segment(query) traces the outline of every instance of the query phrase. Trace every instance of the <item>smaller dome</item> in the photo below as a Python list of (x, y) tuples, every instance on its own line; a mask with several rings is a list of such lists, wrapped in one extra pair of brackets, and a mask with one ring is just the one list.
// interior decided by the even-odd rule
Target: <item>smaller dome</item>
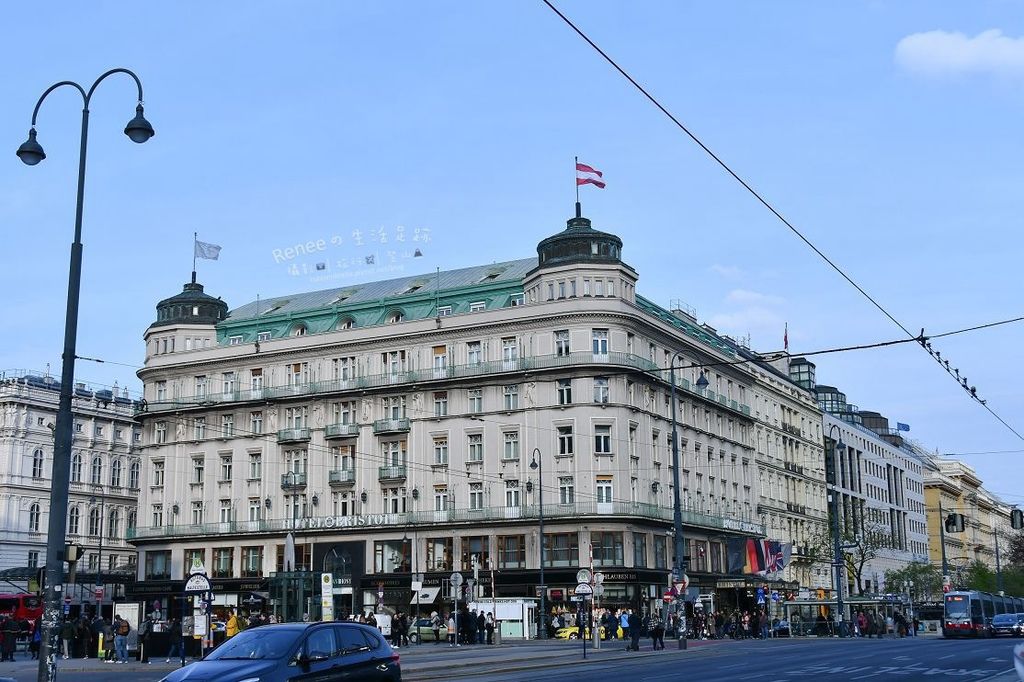
[(622, 241), (617, 235), (595, 230), (591, 227), (590, 219), (578, 215), (567, 221), (567, 229), (541, 241), (538, 246), (539, 267), (576, 263), (621, 263)]
[(161, 301), (156, 306), (158, 318), (150, 327), (156, 327), (183, 324), (215, 325), (227, 316), (228, 306), (224, 301), (206, 294), (202, 285), (193, 281), (184, 285), (182, 292), (176, 295)]

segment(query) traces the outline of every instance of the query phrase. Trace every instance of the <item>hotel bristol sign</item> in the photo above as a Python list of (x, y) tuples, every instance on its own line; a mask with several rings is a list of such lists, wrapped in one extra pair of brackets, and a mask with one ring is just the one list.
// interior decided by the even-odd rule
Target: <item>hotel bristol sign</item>
[(366, 515), (336, 516), (317, 517), (297, 519), (295, 527), (299, 529), (318, 530), (365, 528), (398, 525), (403, 525), (409, 522), (406, 514), (370, 514)]

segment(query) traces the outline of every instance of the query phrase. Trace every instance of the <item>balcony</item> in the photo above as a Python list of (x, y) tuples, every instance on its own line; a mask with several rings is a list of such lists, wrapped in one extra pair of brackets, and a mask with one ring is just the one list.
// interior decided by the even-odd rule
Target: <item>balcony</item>
[(402, 433), (410, 431), (410, 419), (404, 418), (384, 419), (376, 420), (373, 424), (373, 431), (375, 435), (383, 434)]
[(359, 425), (350, 423), (336, 423), (334, 424), (328, 424), (325, 428), (325, 437), (329, 439), (332, 438), (338, 438), (357, 437), (359, 433)]
[(310, 440), (310, 429), (306, 427), (292, 428), (279, 430), (277, 434), (277, 439), (278, 443), (306, 442)]
[(295, 472), (281, 474), (281, 486), (282, 490), (291, 491), (303, 489), (307, 486), (307, 474), (304, 472), (299, 473)]
[(340, 486), (353, 485), (355, 482), (355, 471), (351, 469), (341, 469), (337, 470), (331, 470), (329, 473), (329, 484), (333, 486)]
[(402, 480), (407, 478), (407, 467), (403, 465), (398, 465), (396, 466), (385, 466), (379, 467), (378, 477), (380, 481)]

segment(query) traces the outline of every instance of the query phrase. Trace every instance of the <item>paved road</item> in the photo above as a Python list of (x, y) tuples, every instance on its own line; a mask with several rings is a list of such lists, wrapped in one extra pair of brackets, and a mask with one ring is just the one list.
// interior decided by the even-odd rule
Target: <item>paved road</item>
[[(442, 646), (423, 645), (400, 649), (404, 678), (410, 682), (432, 680), (529, 682), (556, 678), (560, 682), (591, 682), (595, 679), (627, 679), (631, 682), (674, 682), (682, 678), (722, 681), (757, 680), (764, 682), (833, 682), (859, 680), (878, 682), (900, 680), (925, 682), (958, 679), (980, 682), (1016, 682), (1010, 656), (1015, 640), (947, 640), (925, 637), (901, 640), (801, 640), (692, 642), (688, 651), (677, 651), (671, 641), (666, 651), (652, 652), (647, 643), (640, 653), (626, 652), (618, 642), (597, 652), (590, 651), (584, 663), (579, 644), (563, 642), (521, 643), (499, 647), (476, 646), (453, 649)], [(125, 666), (100, 665), (92, 661), (61, 661), (58, 682), (106, 682), (156, 682), (175, 667), (159, 661), (148, 667), (133, 662)], [(33, 682), (36, 678), (34, 662), (0, 663), (0, 677), (11, 676), (18, 682)]]

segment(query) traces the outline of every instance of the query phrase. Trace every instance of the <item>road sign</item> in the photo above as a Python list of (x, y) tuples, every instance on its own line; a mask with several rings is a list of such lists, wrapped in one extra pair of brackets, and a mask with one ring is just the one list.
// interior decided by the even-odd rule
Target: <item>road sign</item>
[(205, 574), (197, 573), (189, 576), (184, 588), (185, 593), (191, 593), (208, 592), (212, 590), (211, 584), (208, 578)]
[(603, 584), (599, 584), (594, 587), (594, 596), (599, 597), (603, 596), (604, 592), (604, 588)]
[(685, 593), (690, 583), (690, 578), (686, 573), (682, 573), (681, 579), (675, 582), (675, 586), (678, 592)]
[(594, 574), (594, 580), (597, 584), (601, 584), (603, 583), (606, 575), (600, 572), (598, 572)]
[(69, 594), (69, 596), (65, 596), (64, 601), (64, 603), (69, 605), (72, 601), (72, 598)]
[(451, 585), (456, 588), (462, 585), (464, 578), (460, 572), (456, 572), (451, 575), (449, 580)]
[(774, 602), (779, 602), (781, 598), (779, 592), (773, 590), (771, 593), (771, 600)]
[(578, 571), (576, 576), (578, 583), (587, 583), (591, 582), (592, 574), (590, 570), (585, 568), (583, 568)]
[(104, 590), (103, 586), (96, 586), (94, 589), (94, 598), (97, 600), (102, 600), (104, 595)]
[(584, 595), (589, 596), (594, 593), (594, 588), (589, 583), (585, 583), (581, 582), (576, 587), (574, 591), (575, 595)]
[(574, 602), (582, 602), (586, 601), (588, 597), (585, 595), (575, 595), (571, 597), (570, 596), (570, 600)]

